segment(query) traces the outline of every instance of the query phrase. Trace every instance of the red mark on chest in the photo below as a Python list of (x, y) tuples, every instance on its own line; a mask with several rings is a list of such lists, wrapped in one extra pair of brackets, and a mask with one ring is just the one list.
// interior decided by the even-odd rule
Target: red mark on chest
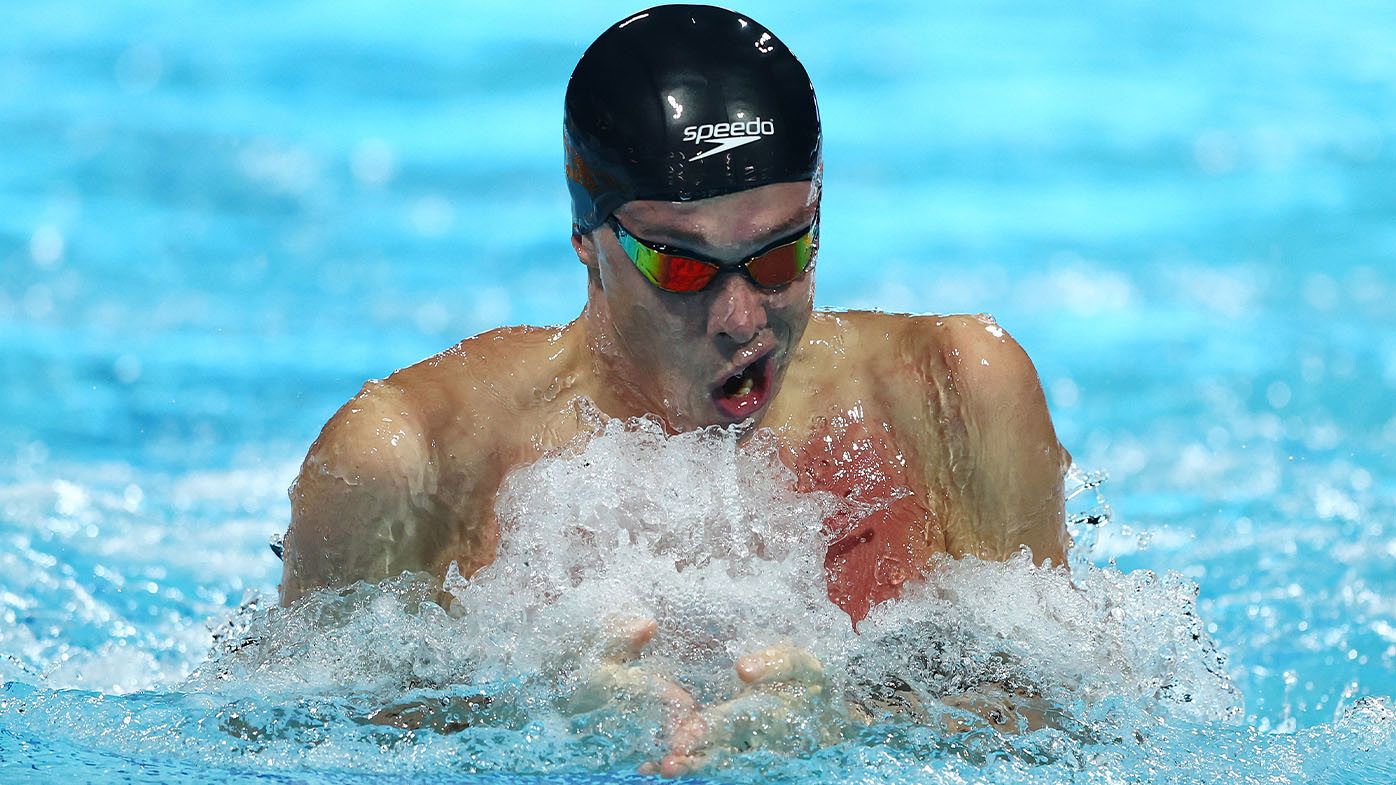
[(911, 488), (904, 456), (897, 448), (886, 425), (866, 423), (855, 410), (852, 416), (841, 415), (819, 422), (808, 442), (798, 449), (794, 458), (800, 491), (822, 490), (834, 493), (846, 502), (825, 521), (825, 533), (830, 539), (825, 561), (829, 598), (847, 613), (856, 626), (876, 604), (898, 596), (905, 581), (920, 577), (931, 556), (938, 551), (928, 535), (933, 526), (932, 515)]

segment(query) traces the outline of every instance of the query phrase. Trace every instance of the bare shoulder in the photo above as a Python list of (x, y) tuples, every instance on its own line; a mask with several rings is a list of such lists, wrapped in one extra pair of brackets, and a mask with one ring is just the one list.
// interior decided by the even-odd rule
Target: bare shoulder
[(920, 395), (934, 396), (940, 409), (939, 420), (949, 426), (928, 435), (957, 443), (941, 445), (963, 472), (956, 483), (963, 486), (965, 507), (947, 534), (952, 554), (975, 555), (986, 558), (1005, 558), (1027, 545), (1039, 562), (1047, 559), (1062, 565), (1067, 547), (1062, 496), (1062, 478), (1071, 458), (1057, 439), (1037, 370), (1021, 345), (988, 315), (903, 316), (900, 327), (901, 348), (913, 373), (900, 374), (903, 395), (916, 398), (904, 385), (918, 386)]
[[(534, 381), (528, 371), (558, 330), (546, 328), (516, 327), (492, 330), (464, 340), (446, 350), (400, 370), (381, 380), (370, 380), (332, 416), (309, 451), (301, 475), (302, 481), (315, 476), (328, 476), (414, 495), (432, 490), (432, 471), (443, 462), (468, 461), (477, 451), (460, 442), (485, 443), (492, 438), (491, 427), (501, 419), (489, 415), (504, 404), (508, 410), (518, 412), (518, 400), (527, 398)], [(449, 455), (436, 452), (448, 448)]]
[(402, 389), (428, 422), (434, 421), (445, 410), (454, 414), (485, 409), (492, 403), (512, 404), (526, 399), (542, 374), (557, 371), (564, 363), (550, 362), (549, 358), (557, 354), (556, 347), (564, 340), (565, 328), (517, 326), (497, 328), (465, 339), (445, 350), (393, 374), (388, 380)]
[(302, 471), (313, 469), (321, 473), (333, 473), (359, 481), (391, 478), (425, 462), (428, 439), (422, 428), (422, 419), (410, 392), (389, 379), (369, 381), (330, 418), (308, 452)]
[[(501, 327), (464, 339), (448, 349), (392, 374), (384, 383), (397, 392), (385, 403), (401, 408), (403, 417), (411, 418), (428, 439), (449, 443), (489, 441), (514, 428), (538, 403), (540, 389), (546, 389), (557, 375), (565, 376), (575, 361), (564, 327)], [(469, 450), (452, 452), (469, 455)]]
[(288, 603), (314, 589), (362, 580), (375, 581), (408, 570), (437, 570), (446, 553), (470, 535), (453, 516), (454, 509), (470, 503), (482, 482), (492, 476), (490, 463), (497, 454), (494, 431), (506, 425), (494, 412), (518, 409), (508, 406), (532, 380), (516, 371), (547, 343), (547, 331), (536, 328), (507, 328), (481, 334), (382, 379), (370, 381), (331, 417), (309, 450), (291, 492), (292, 520), (286, 539), (282, 600)]
[[(815, 313), (805, 339), (806, 351), (813, 347), (823, 350), (822, 367), (827, 369), (830, 363), (847, 365), (847, 372), (878, 373), (882, 381), (897, 386), (919, 386), (948, 380), (956, 388), (952, 391), (977, 405), (994, 407), (1013, 402), (1033, 405), (1041, 396), (1040, 384), (1033, 364), (1019, 343), (989, 315), (915, 315), (867, 311), (824, 311)], [(899, 388), (898, 394), (911, 391)]]
[(409, 393), (391, 380), (370, 381), (331, 417), (308, 452), (290, 492), (293, 516), (285, 540), (281, 601), (286, 605), (321, 587), (346, 585), (359, 580), (375, 581), (405, 571), (426, 568), (425, 548), (419, 547), (421, 510), (427, 509), (435, 481), (430, 442)]
[(472, 418), (476, 403), (489, 395), (479, 380), (493, 348), (486, 333), (461, 342), (447, 350), (395, 372), (384, 379), (370, 380), (331, 417), (308, 452), (302, 475), (303, 479), (308, 468), (370, 482), (387, 481), (418, 475), (430, 459), (429, 450), (439, 430), (445, 427), (442, 414), (449, 411), (455, 419)]
[(934, 355), (949, 373), (961, 403), (972, 412), (1000, 417), (1014, 414), (1029, 417), (1046, 416), (1046, 405), (1037, 371), (1027, 353), (1015, 339), (988, 314), (917, 317), (907, 339), (921, 342), (924, 350)]
[(850, 370), (880, 373), (886, 382), (920, 385), (928, 381), (939, 382), (948, 374), (958, 393), (988, 405), (998, 405), (1016, 399), (1030, 399), (1040, 390), (1035, 369), (1023, 348), (989, 315), (915, 315), (866, 311), (828, 311), (815, 314), (806, 343), (829, 348), (835, 359), (858, 365)]

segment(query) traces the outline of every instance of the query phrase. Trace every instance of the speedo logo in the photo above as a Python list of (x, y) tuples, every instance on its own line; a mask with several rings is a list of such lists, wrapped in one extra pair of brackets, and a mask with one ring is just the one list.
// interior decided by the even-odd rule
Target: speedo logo
[(700, 144), (716, 144), (717, 146), (703, 151), (687, 160), (695, 161), (748, 144), (775, 133), (774, 122), (770, 120), (762, 120), (759, 116), (752, 120), (687, 126), (683, 131), (683, 140)]

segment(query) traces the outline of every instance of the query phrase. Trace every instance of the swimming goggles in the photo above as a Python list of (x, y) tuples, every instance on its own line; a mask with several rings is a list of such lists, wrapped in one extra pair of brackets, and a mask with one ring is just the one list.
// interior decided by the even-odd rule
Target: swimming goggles
[(613, 214), (606, 220), (616, 234), (619, 244), (638, 270), (656, 287), (673, 293), (691, 293), (701, 291), (723, 270), (738, 269), (758, 287), (770, 290), (778, 289), (789, 284), (801, 276), (814, 260), (818, 243), (818, 215), (808, 228), (777, 240), (740, 263), (723, 263), (692, 252), (642, 239), (630, 233)]

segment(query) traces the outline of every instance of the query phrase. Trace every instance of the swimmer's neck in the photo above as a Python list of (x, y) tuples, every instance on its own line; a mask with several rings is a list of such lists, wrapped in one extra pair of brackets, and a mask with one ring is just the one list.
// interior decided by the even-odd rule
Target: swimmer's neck
[[(578, 362), (592, 382), (583, 386), (587, 395), (600, 411), (608, 417), (623, 420), (652, 415), (664, 420), (659, 402), (650, 402), (633, 381), (639, 378), (639, 372), (620, 348), (620, 339), (615, 333), (604, 299), (598, 292), (590, 291), (597, 284), (593, 283), (589, 288), (588, 299), (580, 315), (564, 328), (566, 339), (579, 358)], [(666, 428), (673, 430), (666, 421)]]

